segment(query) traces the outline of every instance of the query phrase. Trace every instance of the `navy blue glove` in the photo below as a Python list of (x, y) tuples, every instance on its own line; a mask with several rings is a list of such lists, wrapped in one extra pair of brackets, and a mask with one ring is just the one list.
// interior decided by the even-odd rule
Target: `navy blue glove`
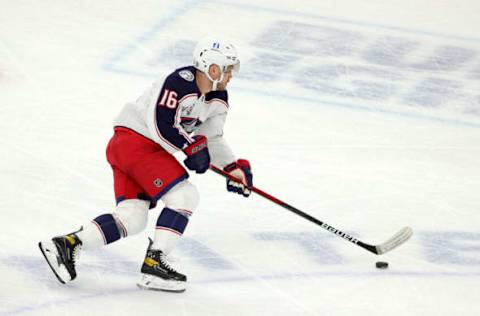
[(253, 177), (249, 161), (244, 159), (240, 159), (224, 167), (224, 170), (234, 177), (242, 181), (242, 183), (237, 182), (227, 178), (227, 190), (230, 192), (234, 192), (242, 195), (247, 198), (251, 193), (250, 189), (247, 188), (253, 186)]
[(191, 144), (183, 150), (188, 157), (184, 160), (184, 164), (191, 170), (195, 171), (195, 172), (200, 174), (204, 173), (208, 170), (210, 163), (210, 157), (207, 145), (207, 137), (200, 135), (198, 136), (194, 136), (195, 142)]

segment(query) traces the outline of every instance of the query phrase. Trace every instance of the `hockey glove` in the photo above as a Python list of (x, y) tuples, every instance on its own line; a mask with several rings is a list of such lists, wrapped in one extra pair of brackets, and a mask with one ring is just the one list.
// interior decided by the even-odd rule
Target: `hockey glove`
[(227, 190), (230, 192), (235, 192), (244, 196), (244, 197), (248, 197), (251, 192), (248, 187), (253, 185), (253, 177), (249, 161), (244, 159), (240, 159), (224, 167), (224, 170), (234, 177), (242, 181), (242, 183), (237, 182), (227, 178)]
[(189, 169), (194, 171), (200, 174), (204, 173), (208, 170), (210, 163), (210, 157), (207, 144), (207, 138), (201, 135), (199, 136), (194, 136), (195, 141), (183, 150), (187, 157), (184, 161), (184, 163)]

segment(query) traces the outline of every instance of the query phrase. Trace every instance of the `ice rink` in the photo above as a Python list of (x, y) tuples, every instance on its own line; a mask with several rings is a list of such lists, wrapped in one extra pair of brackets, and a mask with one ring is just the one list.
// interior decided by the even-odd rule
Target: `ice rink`
[[(476, 315), (480, 315), (480, 33), (480, 2), (471, 0), (420, 0), (252, 1), (118, 1), (0, 0), (0, 315)], [(234, 38), (241, 52), (241, 73), (229, 84), (230, 110), (225, 135), (238, 157), (248, 158), (252, 164), (255, 185), (302, 210), (366, 242), (375, 244), (386, 240), (403, 226), (411, 226), (415, 233), (407, 243), (380, 258), (256, 195), (246, 199), (226, 192), (224, 180), (212, 172), (191, 178), (201, 192), (201, 202), (173, 256), (180, 271), (189, 276), (188, 290), (181, 294), (138, 290), (135, 284), (160, 207), (151, 211), (147, 231), (94, 252), (83, 252), (78, 267), (79, 278), (64, 286), (55, 279), (37, 247), (38, 241), (75, 230), (83, 223), (114, 208), (111, 170), (105, 158), (105, 147), (112, 134), (112, 121), (126, 101), (135, 100), (159, 74), (191, 63), (191, 50), (199, 38), (213, 34)], [(389, 261), (387, 271), (374, 268), (377, 260)]]

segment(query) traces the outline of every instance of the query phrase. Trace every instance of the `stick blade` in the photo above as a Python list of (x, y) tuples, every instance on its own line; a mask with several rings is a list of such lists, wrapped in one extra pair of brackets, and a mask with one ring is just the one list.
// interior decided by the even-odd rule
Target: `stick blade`
[(388, 240), (381, 244), (376, 246), (377, 252), (378, 255), (386, 253), (399, 246), (406, 242), (413, 234), (413, 232), (412, 228), (408, 227), (404, 227), (392, 237)]

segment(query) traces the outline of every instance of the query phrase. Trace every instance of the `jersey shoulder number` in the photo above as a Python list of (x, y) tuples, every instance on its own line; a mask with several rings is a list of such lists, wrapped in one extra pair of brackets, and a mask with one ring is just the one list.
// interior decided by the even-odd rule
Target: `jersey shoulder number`
[(198, 89), (194, 81), (195, 77), (190, 66), (189, 67), (181, 68), (170, 74), (165, 80), (162, 89), (161, 89), (157, 105), (159, 106), (163, 106), (170, 109), (175, 109), (178, 105), (180, 99), (189, 94), (196, 93)]
[(167, 108), (174, 109), (178, 106), (178, 93), (172, 90), (167, 89), (163, 89), (159, 104), (158, 102), (158, 105), (162, 106), (166, 106)]

